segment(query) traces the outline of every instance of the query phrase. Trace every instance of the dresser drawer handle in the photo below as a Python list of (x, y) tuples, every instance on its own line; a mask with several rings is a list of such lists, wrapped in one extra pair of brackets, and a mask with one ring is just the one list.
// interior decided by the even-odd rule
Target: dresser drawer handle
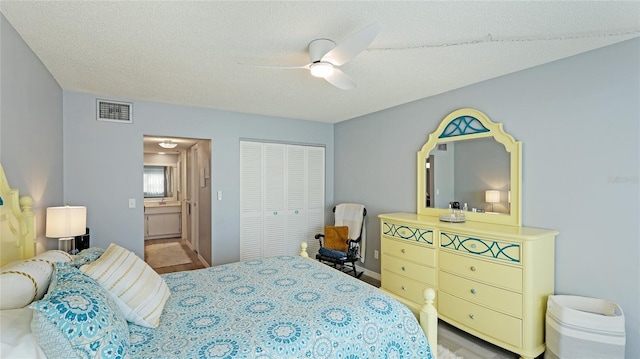
[(476, 294), (476, 290), (475, 289), (471, 289), (470, 291), (472, 294)]
[(401, 267), (402, 271), (406, 271), (406, 269), (403, 265), (403, 267)]
[(471, 271), (475, 272), (476, 270), (475, 266), (471, 266), (470, 269)]
[(472, 320), (475, 319), (475, 315), (474, 314), (470, 314), (469, 316), (471, 320), (472, 318)]
[(404, 292), (406, 290), (405, 286), (402, 286), (401, 288)]
[(405, 254), (404, 253), (406, 252), (404, 248), (402, 250), (401, 248), (401, 253)]

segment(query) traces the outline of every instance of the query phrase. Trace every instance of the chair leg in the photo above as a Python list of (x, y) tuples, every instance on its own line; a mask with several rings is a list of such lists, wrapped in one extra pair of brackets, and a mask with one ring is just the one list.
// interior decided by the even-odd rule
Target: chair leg
[(353, 276), (356, 278), (360, 278), (362, 276), (363, 272), (364, 271), (362, 271), (358, 273), (357, 271), (355, 262), (351, 262), (351, 267), (353, 271)]

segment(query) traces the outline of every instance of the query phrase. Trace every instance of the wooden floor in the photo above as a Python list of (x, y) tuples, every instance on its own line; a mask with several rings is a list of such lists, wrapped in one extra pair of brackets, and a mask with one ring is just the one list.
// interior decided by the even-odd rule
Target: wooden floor
[(190, 263), (172, 266), (160, 267), (152, 268), (159, 274), (169, 273), (183, 271), (199, 269), (205, 268), (205, 265), (198, 259), (198, 254), (193, 251), (181, 238), (169, 238), (167, 239), (161, 239), (145, 240), (145, 261), (148, 261), (148, 257), (147, 246), (151, 244), (166, 243), (180, 243), (185, 252), (189, 257), (192, 261)]

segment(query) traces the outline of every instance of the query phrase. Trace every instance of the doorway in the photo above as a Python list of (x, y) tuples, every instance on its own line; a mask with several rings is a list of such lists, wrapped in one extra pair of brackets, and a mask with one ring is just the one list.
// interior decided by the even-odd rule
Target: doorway
[(144, 156), (144, 185), (145, 261), (154, 264), (154, 269), (164, 273), (203, 266), (207, 267), (211, 265), (212, 250), (211, 241), (211, 184), (210, 179), (211, 147), (210, 140), (203, 139), (153, 136), (145, 135), (143, 140)]

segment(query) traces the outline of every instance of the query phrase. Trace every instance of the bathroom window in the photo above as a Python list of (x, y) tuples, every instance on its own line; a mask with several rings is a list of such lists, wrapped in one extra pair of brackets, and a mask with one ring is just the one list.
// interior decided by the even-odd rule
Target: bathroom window
[(167, 182), (166, 171), (164, 166), (144, 166), (144, 198), (162, 198), (167, 197)]

